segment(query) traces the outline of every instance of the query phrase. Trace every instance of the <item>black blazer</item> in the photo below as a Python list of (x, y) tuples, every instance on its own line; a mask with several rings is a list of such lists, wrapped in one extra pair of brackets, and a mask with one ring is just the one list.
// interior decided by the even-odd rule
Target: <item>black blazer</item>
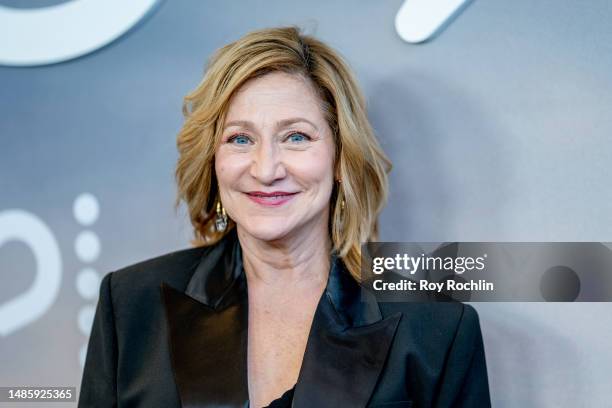
[[(248, 407), (247, 358), (247, 291), (240, 246), (236, 234), (233, 230), (215, 246), (185, 249), (132, 265), (106, 275), (102, 281), (83, 374), (78, 407), (161, 407)], [(294, 407), (405, 407), (490, 407), (490, 400), (483, 343), (477, 313), (473, 307), (459, 303), (414, 303), (380, 302), (368, 295), (360, 302), (360, 287), (347, 271), (340, 259), (332, 255), (332, 264), (327, 284), (316, 309), (294, 395)]]

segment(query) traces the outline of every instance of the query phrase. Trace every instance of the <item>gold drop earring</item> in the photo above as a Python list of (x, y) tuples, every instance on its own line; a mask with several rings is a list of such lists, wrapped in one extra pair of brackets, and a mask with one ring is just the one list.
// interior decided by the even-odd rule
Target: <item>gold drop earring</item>
[(222, 206), (220, 201), (217, 201), (216, 212), (215, 227), (218, 232), (224, 232), (227, 227), (227, 216), (225, 208)]

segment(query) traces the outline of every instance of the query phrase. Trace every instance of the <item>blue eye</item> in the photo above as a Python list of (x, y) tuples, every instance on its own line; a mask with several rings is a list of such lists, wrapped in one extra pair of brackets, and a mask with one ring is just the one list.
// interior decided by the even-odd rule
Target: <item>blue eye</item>
[(299, 143), (310, 139), (307, 135), (300, 133), (295, 132), (297, 133), (292, 133), (288, 138), (289, 141)]
[(242, 145), (248, 144), (250, 141), (248, 137), (244, 135), (237, 135), (232, 137), (227, 141), (230, 143), (232, 143)]

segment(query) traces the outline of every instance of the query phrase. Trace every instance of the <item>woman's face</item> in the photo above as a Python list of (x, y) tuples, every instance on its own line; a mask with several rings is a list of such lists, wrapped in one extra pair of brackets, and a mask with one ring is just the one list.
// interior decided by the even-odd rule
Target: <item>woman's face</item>
[(309, 83), (302, 77), (280, 72), (273, 72), (246, 82), (231, 99), (223, 130), (221, 142), (215, 154), (215, 169), (219, 185), (221, 201), (228, 214), (243, 231), (256, 238), (268, 241), (285, 238), (303, 233), (307, 235), (318, 228), (327, 231), (330, 198), (334, 180), (334, 158), (335, 146), (332, 134), (321, 108), (319, 99)]

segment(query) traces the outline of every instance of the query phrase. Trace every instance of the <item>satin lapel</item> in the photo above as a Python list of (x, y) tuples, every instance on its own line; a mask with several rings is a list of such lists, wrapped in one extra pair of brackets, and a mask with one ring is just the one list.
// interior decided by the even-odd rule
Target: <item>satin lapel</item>
[(202, 407), (248, 407), (248, 391), (246, 355), (247, 333), (247, 307), (244, 302), (234, 304), (220, 311), (216, 311), (202, 304), (183, 293), (163, 284), (162, 288), (168, 316), (169, 331), (171, 340), (170, 348), (176, 382), (183, 407), (189, 408)]
[(230, 236), (204, 254), (189, 283), (185, 292), (177, 290), (162, 282), (161, 286), (170, 334), (170, 351), (175, 380), (183, 407), (189, 408), (204, 407), (248, 407), (247, 350), (248, 307), (247, 292), (245, 277), (241, 273), (242, 266), (240, 249), (235, 236)]
[(299, 408), (306, 407), (366, 407), (380, 375), (401, 316), (399, 312), (382, 320), (378, 305), (373, 295), (365, 291), (353, 280), (338, 259), (333, 257), (329, 281), (316, 310), (308, 340), (305, 354), (294, 395), (293, 407)]

